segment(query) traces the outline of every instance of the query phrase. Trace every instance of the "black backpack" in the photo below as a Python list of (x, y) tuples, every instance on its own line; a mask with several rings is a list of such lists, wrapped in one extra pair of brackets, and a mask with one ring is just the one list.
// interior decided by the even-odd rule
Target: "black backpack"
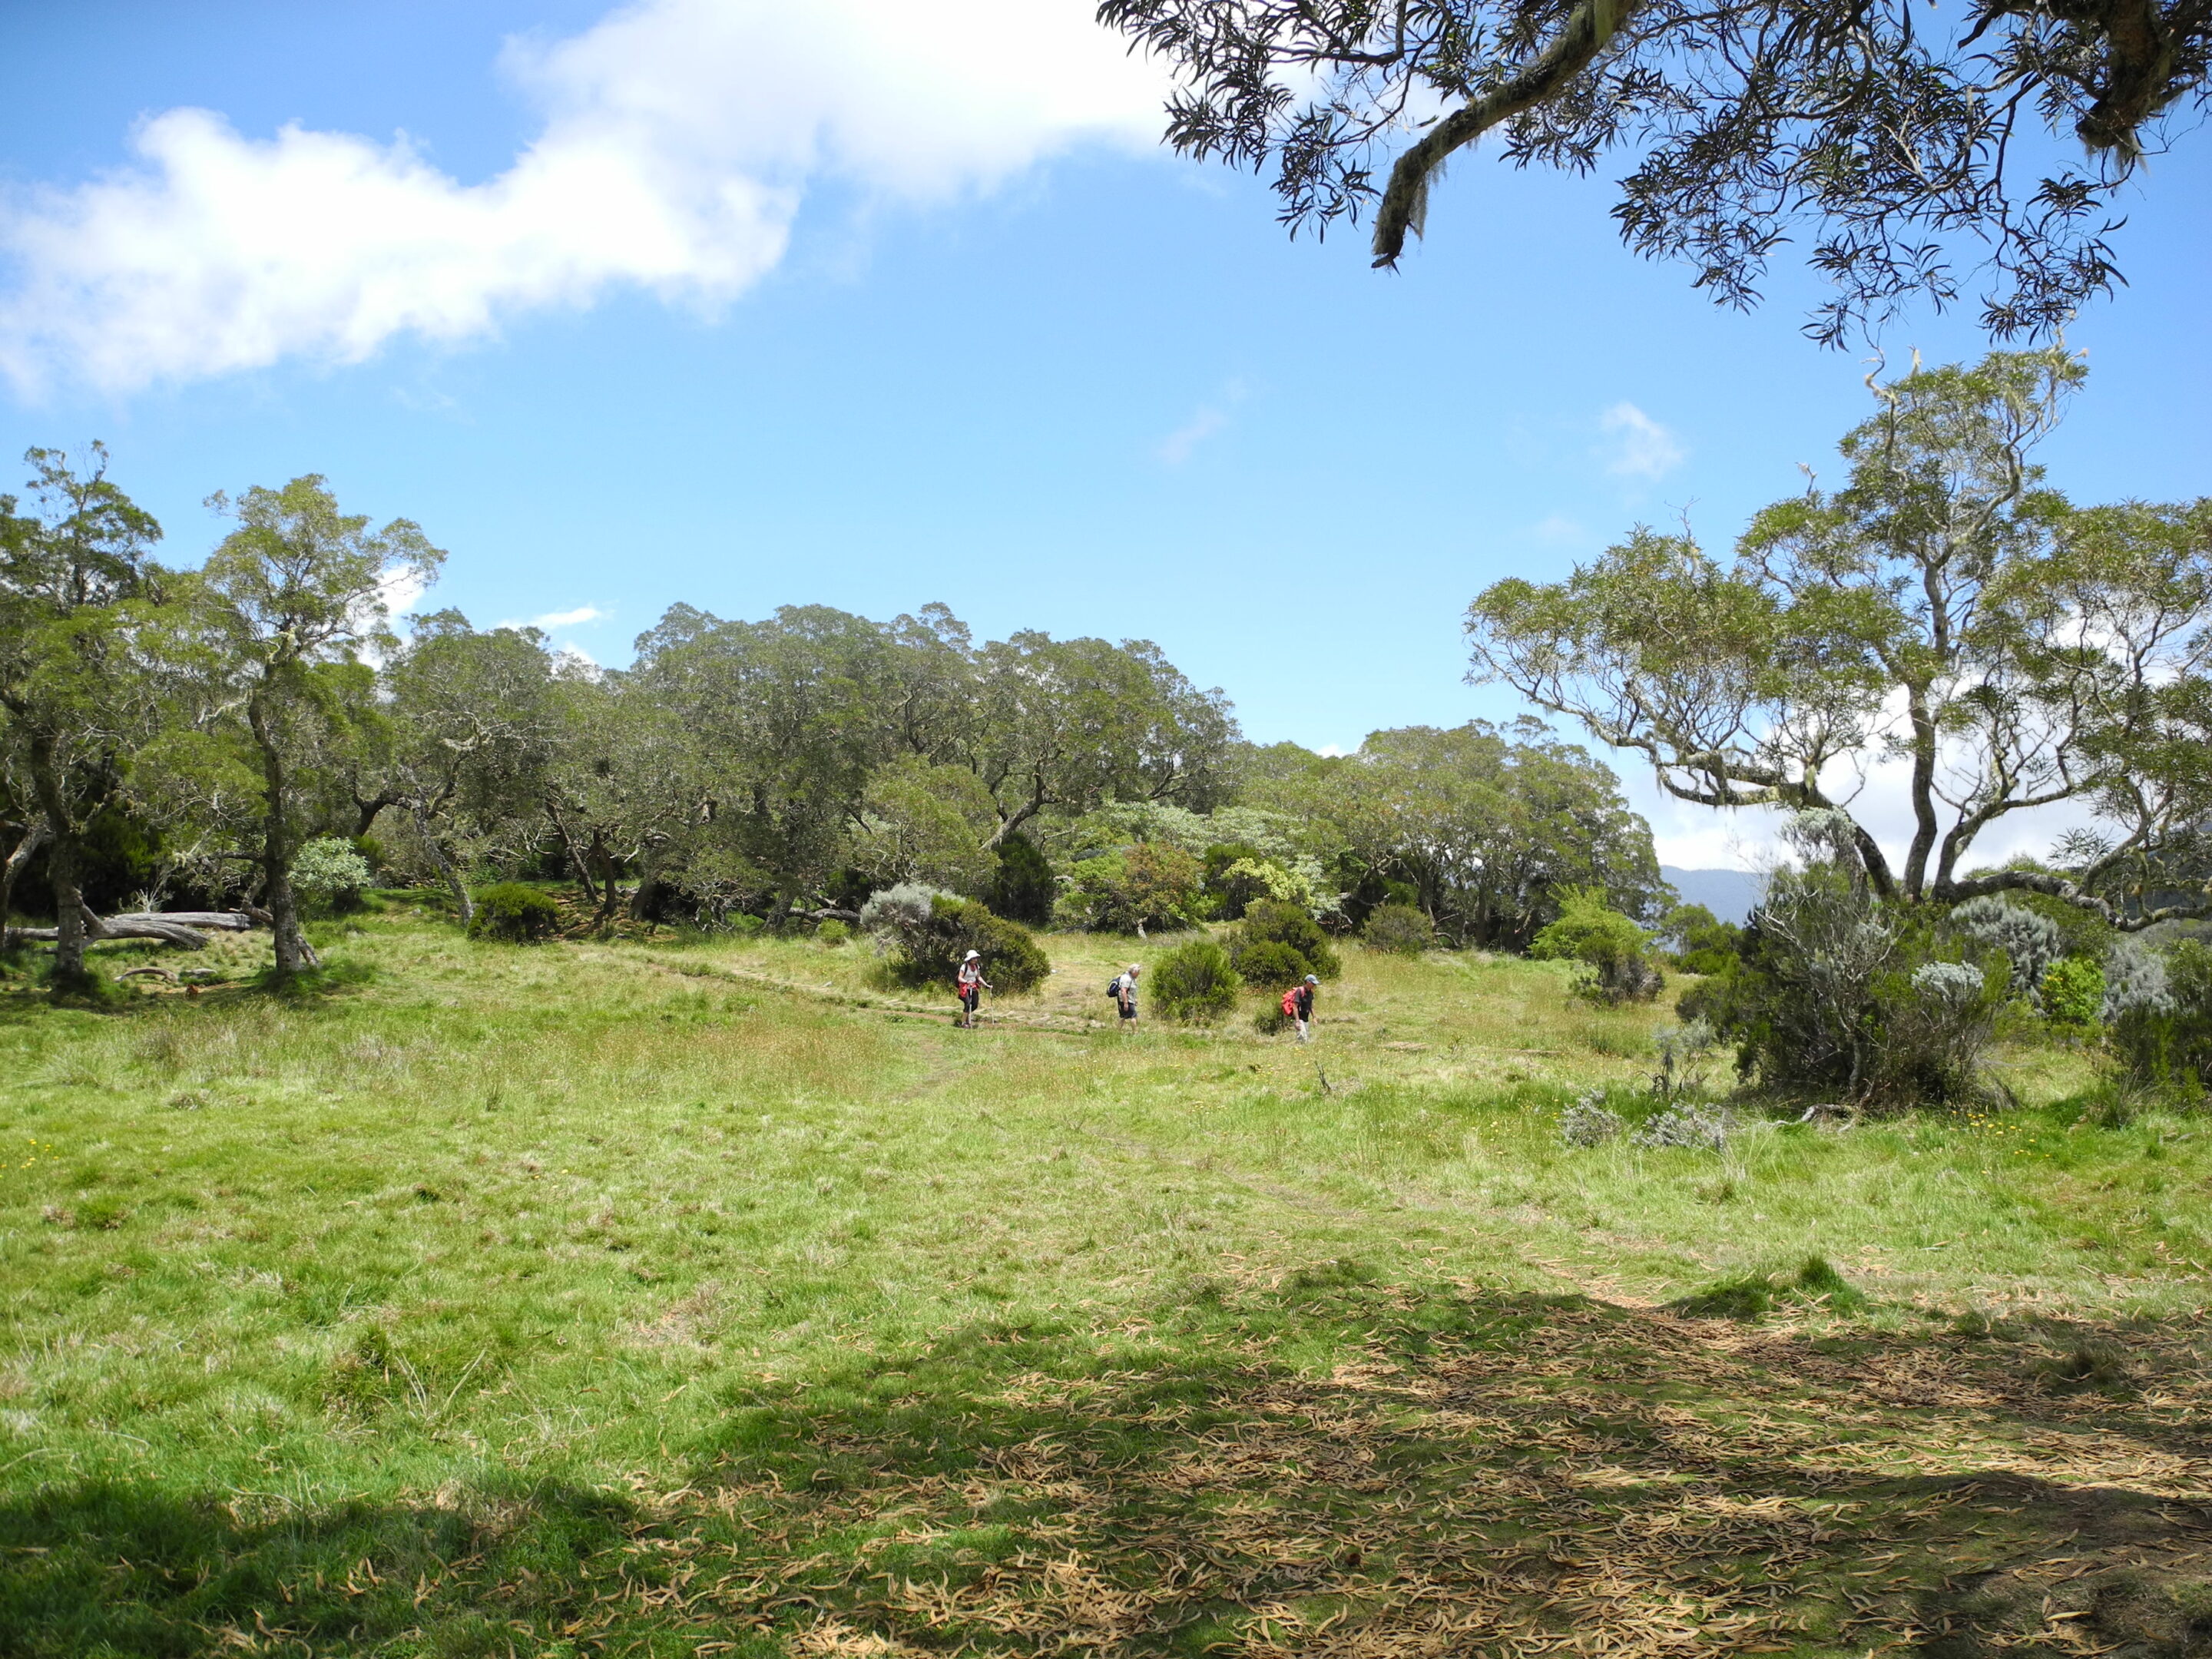
[(1118, 1002), (1121, 992), (1122, 980), (1121, 975), (1116, 975), (1109, 984), (1106, 988), (1106, 995)]

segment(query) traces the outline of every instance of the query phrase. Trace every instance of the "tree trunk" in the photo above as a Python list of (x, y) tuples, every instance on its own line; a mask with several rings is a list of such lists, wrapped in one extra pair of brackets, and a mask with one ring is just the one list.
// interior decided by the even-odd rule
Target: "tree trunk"
[(618, 897), (618, 889), (613, 861), (600, 832), (595, 830), (591, 851), (599, 862), (603, 886), (599, 907), (595, 917), (595, 926), (602, 929), (611, 923)]
[(320, 968), (319, 959), (305, 936), (289, 873), (293, 854), (289, 810), (289, 781), (281, 750), (268, 724), (265, 707), (258, 696), (249, 705), (249, 725), (262, 757), (265, 793), (263, 855), (260, 861), (264, 877), (261, 902), (268, 913), (274, 939), (276, 970), (282, 978)]
[(0, 927), (4, 927), (8, 917), (12, 915), (13, 896), (23, 869), (48, 836), (49, 826), (43, 817), (34, 817), (0, 871)]
[(430, 827), (427, 812), (418, 799), (412, 806), (412, 814), (419, 838), (429, 851), (449, 889), (456, 899), (464, 927), (471, 924), (473, 917), (472, 901), (453, 862)]
[(55, 981), (58, 987), (64, 987), (84, 977), (88, 933), (83, 922), (86, 913), (79, 884), (76, 850), (73, 836), (55, 836), (49, 854), (49, 869), (57, 917)]
[(388, 796), (367, 800), (357, 796), (353, 799), (357, 815), (354, 839), (357, 841), (368, 835), (376, 819), (385, 807), (398, 804), (395, 799)]
[(596, 905), (600, 896), (585, 854), (580, 853), (558, 808), (549, 796), (546, 809), (560, 838), (569, 866), (576, 872), (588, 901)]
[(33, 782), (50, 836), (49, 871), (57, 916), (55, 984), (64, 988), (83, 979), (87, 939), (82, 920), (84, 911), (79, 884), (78, 846), (54, 759), (52, 740), (46, 735), (33, 733), (27, 752)]

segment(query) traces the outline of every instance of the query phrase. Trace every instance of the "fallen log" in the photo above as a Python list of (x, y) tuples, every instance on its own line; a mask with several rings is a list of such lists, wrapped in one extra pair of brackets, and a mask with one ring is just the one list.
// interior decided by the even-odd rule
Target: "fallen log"
[[(102, 919), (87, 911), (85, 917), (86, 938), (94, 942), (123, 939), (151, 939), (191, 950), (204, 949), (209, 942), (203, 929), (244, 932), (254, 925), (251, 917), (241, 912), (131, 913)], [(58, 927), (20, 927), (6, 929), (7, 943), (54, 943), (58, 938)]]

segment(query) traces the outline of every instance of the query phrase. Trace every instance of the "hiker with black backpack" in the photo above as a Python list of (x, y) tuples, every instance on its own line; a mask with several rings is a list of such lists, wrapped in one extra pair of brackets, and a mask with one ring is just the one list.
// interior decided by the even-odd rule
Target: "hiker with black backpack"
[(1119, 1018), (1124, 1030), (1132, 1029), (1138, 1015), (1137, 992), (1140, 965), (1133, 963), (1109, 982), (1108, 993), (1116, 1004)]

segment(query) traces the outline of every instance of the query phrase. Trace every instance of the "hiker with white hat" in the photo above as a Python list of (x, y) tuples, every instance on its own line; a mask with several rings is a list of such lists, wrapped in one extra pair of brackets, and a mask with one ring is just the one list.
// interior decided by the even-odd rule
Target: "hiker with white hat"
[(1309, 973), (1302, 981), (1285, 992), (1281, 1004), (1283, 1014), (1294, 1024), (1298, 1041), (1304, 1042), (1310, 1040), (1315, 995), (1319, 985), (1318, 976)]
[(960, 1022), (963, 1029), (973, 1029), (981, 990), (991, 988), (983, 976), (979, 951), (970, 949), (957, 972), (956, 981), (962, 1009)]

